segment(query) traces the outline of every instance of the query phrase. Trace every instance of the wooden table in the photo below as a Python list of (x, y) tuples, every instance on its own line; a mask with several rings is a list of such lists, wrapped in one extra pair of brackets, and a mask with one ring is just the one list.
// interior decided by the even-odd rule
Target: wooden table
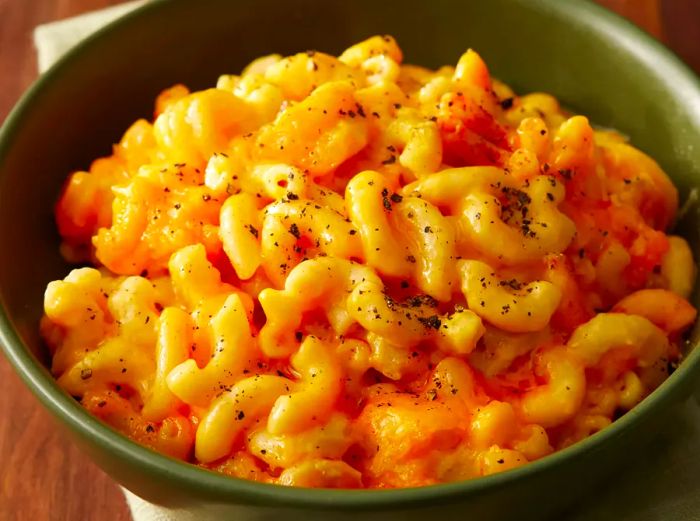
[[(123, 497), (116, 485), (69, 442), (56, 432), (50, 417), (24, 387), (5, 359), (0, 355), (0, 520), (128, 521), (130, 517)], [(31, 39), (32, 28), (39, 24), (119, 3), (119, 0), (0, 0), (0, 122), (4, 119), (25, 88), (36, 78), (36, 61)], [(602, 4), (622, 14), (668, 44), (700, 72), (700, 0), (597, 0)]]

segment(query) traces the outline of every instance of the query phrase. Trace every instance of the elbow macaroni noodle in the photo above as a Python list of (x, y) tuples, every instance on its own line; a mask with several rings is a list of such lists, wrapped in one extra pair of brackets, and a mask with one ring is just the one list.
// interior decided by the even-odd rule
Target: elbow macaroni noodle
[(154, 122), (138, 120), (110, 155), (69, 176), (55, 211), (67, 260), (91, 262), (96, 268), (79, 268), (47, 286), (41, 330), (52, 355), (51, 369), (61, 386), (99, 418), (147, 447), (231, 476), (287, 485), (312, 487), (395, 488), (474, 478), (517, 467), (552, 453), (602, 429), (653, 391), (680, 359), (683, 335), (697, 314), (687, 300), (696, 280), (693, 254), (684, 239), (664, 233), (678, 210), (677, 191), (656, 163), (612, 131), (594, 130), (585, 117), (567, 114), (552, 96), (538, 93), (518, 97), (504, 84), (492, 79), (478, 54), (468, 50), (455, 66), (433, 70), (402, 64), (403, 54), (392, 37), (376, 36), (347, 49), (338, 57), (311, 51), (284, 58), (274, 54), (254, 61), (239, 75), (221, 76), (215, 88), (193, 93), (179, 84), (157, 98)]

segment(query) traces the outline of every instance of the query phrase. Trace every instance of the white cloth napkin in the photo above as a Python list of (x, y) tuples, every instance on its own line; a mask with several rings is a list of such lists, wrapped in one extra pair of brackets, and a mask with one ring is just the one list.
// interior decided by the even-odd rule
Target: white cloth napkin
[(136, 0), (67, 19), (56, 21), (43, 25), (37, 26), (34, 31), (34, 41), (37, 51), (39, 73), (43, 72), (59, 59), (63, 54), (77, 43), (97, 30), (141, 5), (145, 3), (145, 0)]
[[(601, 489), (591, 494), (567, 516), (558, 521), (700, 521), (700, 399), (697, 394), (687, 401), (673, 420), (643, 454), (630, 454), (630, 461), (626, 469), (604, 484)], [(43, 72), (55, 62), (62, 54), (87, 35), (145, 2), (140, 0), (37, 27), (33, 35), (38, 54), (39, 71)], [(135, 521), (207, 521), (190, 513), (168, 509), (148, 503), (124, 489), (125, 496)]]

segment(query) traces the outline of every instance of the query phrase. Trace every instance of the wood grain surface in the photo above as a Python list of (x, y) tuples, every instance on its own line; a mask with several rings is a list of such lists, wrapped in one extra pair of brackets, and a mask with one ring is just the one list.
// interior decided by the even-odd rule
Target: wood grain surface
[[(126, 521), (131, 519), (123, 497), (116, 484), (56, 431), (50, 417), (24, 387), (5, 359), (0, 354), (0, 520), (63, 521)], [(3, 121), (21, 94), (36, 77), (36, 60), (31, 38), (32, 30), (36, 25), (119, 3), (119, 0), (0, 0), (0, 121)], [(700, 0), (597, 0), (602, 4), (625, 16), (670, 46), (699, 72), (700, 68)]]

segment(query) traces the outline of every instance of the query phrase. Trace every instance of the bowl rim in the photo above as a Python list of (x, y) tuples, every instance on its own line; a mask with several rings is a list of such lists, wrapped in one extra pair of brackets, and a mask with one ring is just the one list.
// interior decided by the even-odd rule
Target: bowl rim
[[(691, 387), (693, 377), (700, 373), (700, 349), (692, 349), (676, 371), (643, 401), (607, 428), (571, 446), (521, 467), (481, 478), (420, 487), (387, 490), (365, 489), (361, 490), (293, 488), (225, 476), (163, 455), (140, 445), (95, 418), (59, 387), (47, 370), (26, 347), (12, 325), (0, 292), (0, 347), (15, 370), (32, 392), (52, 414), (95, 444), (129, 462), (134, 467), (148, 468), (151, 475), (158, 474), (186, 489), (223, 503), (231, 502), (314, 509), (355, 510), (384, 509), (439, 502), (448, 503), (489, 490), (495, 490), (526, 477), (544, 473), (566, 462), (596, 451), (608, 441), (632, 430), (654, 411), (671, 404)], [(587, 0), (564, 2), (556, 0), (539, 0), (539, 9), (554, 13), (589, 29), (601, 33), (641, 61), (655, 64), (658, 76), (673, 81), (675, 89), (692, 101), (692, 109), (700, 119), (700, 80), (678, 57), (642, 30), (620, 16)], [(59, 76), (93, 43), (110, 37), (125, 29), (133, 20), (173, 2), (173, 0), (151, 0), (100, 29), (77, 44), (35, 81), (13, 108), (0, 129), (0, 161), (1, 165), (35, 100), (51, 87), (52, 79)], [(530, 0), (510, 0), (525, 5)]]

